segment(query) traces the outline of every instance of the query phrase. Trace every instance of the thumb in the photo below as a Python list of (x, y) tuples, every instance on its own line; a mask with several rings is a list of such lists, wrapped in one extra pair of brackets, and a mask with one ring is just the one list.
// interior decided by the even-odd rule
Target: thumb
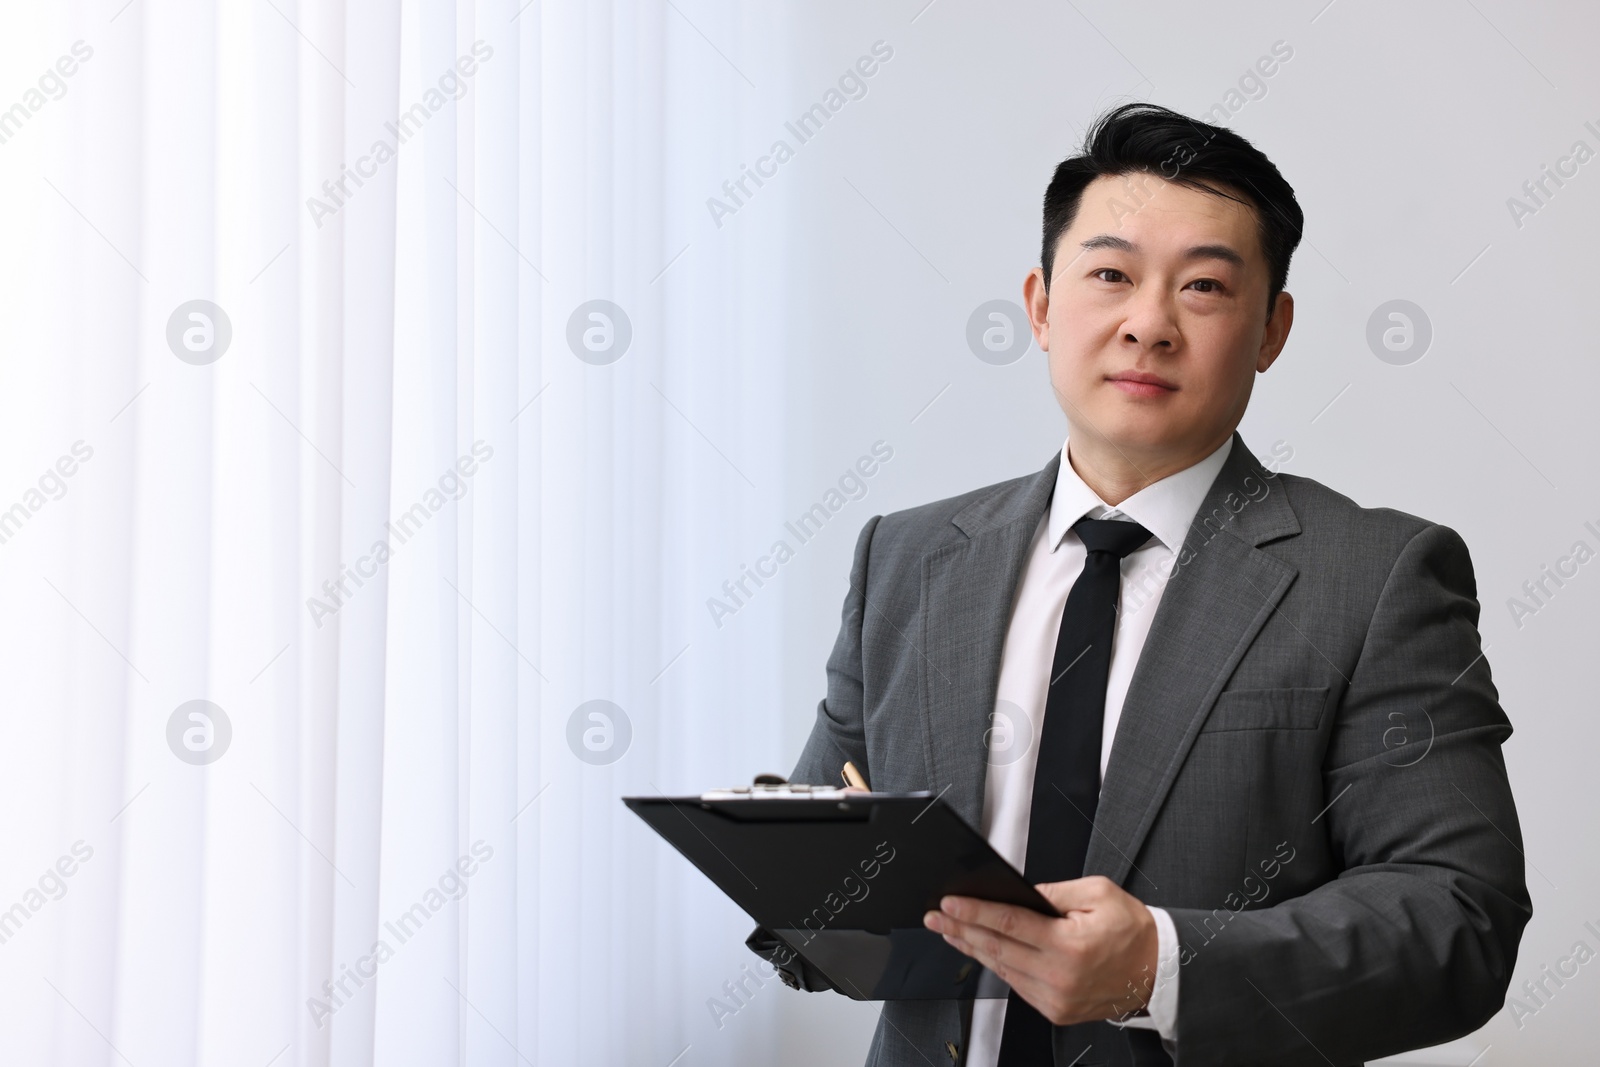
[(1084, 878), (1037, 884), (1035, 888), (1063, 915), (1073, 911), (1093, 911), (1105, 901), (1107, 888), (1110, 884), (1108, 880), (1100, 876), (1091, 876)]

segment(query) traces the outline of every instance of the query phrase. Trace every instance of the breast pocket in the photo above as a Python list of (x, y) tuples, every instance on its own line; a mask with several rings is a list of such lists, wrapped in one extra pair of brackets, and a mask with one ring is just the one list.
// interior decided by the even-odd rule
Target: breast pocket
[(1316, 730), (1322, 725), (1329, 694), (1329, 686), (1314, 687), (1266, 688), (1225, 690), (1218, 697), (1202, 728), (1202, 733), (1257, 730)]

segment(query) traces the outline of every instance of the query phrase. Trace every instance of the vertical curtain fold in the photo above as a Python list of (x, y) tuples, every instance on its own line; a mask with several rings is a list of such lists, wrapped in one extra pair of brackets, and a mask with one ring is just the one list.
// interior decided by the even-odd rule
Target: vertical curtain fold
[[(56, 55), (80, 38), (95, 50), (66, 90), (0, 150), (7, 206), (0, 434), (9, 493), (81, 439), (94, 451), (62, 496), (0, 545), (0, 590), (38, 615), (0, 620), (0, 672), (8, 745), (0, 754), (0, 910), (81, 839), (93, 857), (0, 945), (0, 982), (17, 1012), (0, 1031), (0, 1062), (83, 1064), (666, 1063), (695, 1045), (694, 1063), (747, 1062), (752, 1039), (714, 1039), (705, 1001), (739, 973), (746, 919), (625, 811), (622, 794), (685, 791), (776, 766), (782, 591), (766, 594), (762, 619), (721, 631), (703, 602), (766, 539), (783, 497), (781, 297), (770, 292), (785, 194), (767, 194), (767, 221), (716, 228), (702, 207), (785, 100), (780, 63), (748, 81), (720, 55), (771, 35), (774, 18), (729, 4), (253, 0), (244, 6), (138, 0), (124, 8), (82, 4), (7, 14), (7, 62)], [(568, 338), (575, 310), (598, 299), (620, 306), (633, 338), (617, 361), (581, 359)], [(176, 310), (196, 300), (219, 309), (230, 340), (214, 359), (181, 357), (168, 331)], [(188, 760), (173, 747), (171, 718), (193, 699), (220, 707), (227, 741)], [(573, 734), (574, 714), (589, 700), (614, 705), (621, 758), (593, 760)]]

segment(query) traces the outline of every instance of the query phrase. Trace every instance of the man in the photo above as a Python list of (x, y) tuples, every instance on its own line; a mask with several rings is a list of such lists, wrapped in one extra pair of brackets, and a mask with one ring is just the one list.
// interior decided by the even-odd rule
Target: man
[[(1137, 1064), (1350, 1064), (1470, 1033), (1502, 1005), (1522, 929), (1531, 917), (1516, 814), (1500, 749), (1511, 731), (1480, 648), (1474, 568), (1454, 530), (1392, 509), (1365, 509), (1313, 480), (1265, 469), (1237, 433), (1254, 381), (1282, 352), (1295, 312), (1285, 283), (1303, 214), (1277, 167), (1239, 135), (1149, 104), (1117, 107), (1090, 128), (1083, 153), (1060, 164), (1045, 196), (1042, 262), (1024, 281), (1026, 308), (1068, 426), (1067, 444), (1038, 473), (867, 522), (859, 538), (825, 698), (792, 780), (835, 783), (848, 759), (877, 791), (933, 790), (981, 832), (1061, 911), (1060, 918), (967, 898), (946, 898), (925, 924), (1009, 983), (1007, 1000), (887, 1002), (867, 1059), (875, 1067)], [(787, 979), (811, 989), (826, 980), (792, 957)]]

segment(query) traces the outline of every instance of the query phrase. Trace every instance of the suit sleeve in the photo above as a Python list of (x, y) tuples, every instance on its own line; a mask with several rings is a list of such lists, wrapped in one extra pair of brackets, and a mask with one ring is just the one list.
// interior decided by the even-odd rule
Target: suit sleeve
[[(853, 761), (871, 785), (873, 772), (867, 763), (863, 714), (862, 627), (866, 603), (867, 573), (872, 535), (881, 516), (874, 516), (863, 527), (855, 550), (839, 633), (826, 665), (827, 694), (819, 704), (813, 729), (790, 778), (790, 782), (838, 786), (845, 760)], [(758, 925), (747, 938), (745, 945), (767, 962), (787, 986), (808, 991), (820, 991), (837, 989), (823, 974), (798, 955), (793, 947), (764, 927)]]
[(789, 780), (796, 782), (824, 785), (840, 785), (843, 763), (852, 760), (871, 786), (874, 779), (867, 757), (863, 711), (862, 627), (867, 610), (868, 565), (872, 539), (881, 516), (874, 516), (863, 526), (855, 551), (838, 636), (826, 664), (827, 685), (825, 698), (819, 702), (815, 723)]
[(1523, 929), (1531, 916), (1520, 830), (1500, 746), (1512, 732), (1480, 648), (1476, 587), (1467, 546), (1449, 527), (1429, 525), (1402, 548), (1381, 592), (1334, 722), (1322, 768), (1327, 808), (1305, 832), (1323, 834), (1341, 873), (1330, 882), (1271, 907), (1234, 913), (1212, 941), (1190, 936), (1215, 914), (1199, 909), (1168, 909), (1185, 944), (1182, 954), (1176, 1049), (1178, 1067), (1254, 1064), (1312, 1065), (1347, 1064), (1451, 1040), (1475, 1030), (1502, 1006)]

